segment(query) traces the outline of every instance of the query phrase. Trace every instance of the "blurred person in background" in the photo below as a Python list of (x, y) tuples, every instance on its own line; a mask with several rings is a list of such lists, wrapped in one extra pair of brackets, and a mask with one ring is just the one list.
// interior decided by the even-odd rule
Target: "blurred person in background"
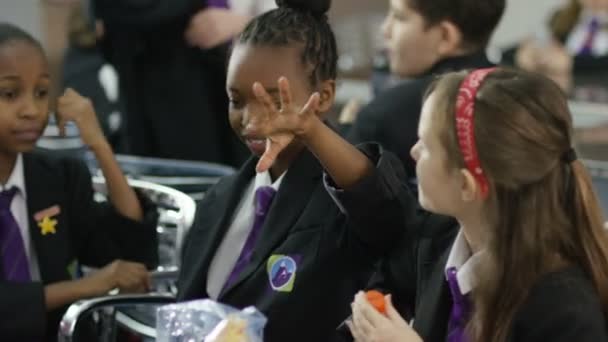
[[(229, 8), (231, 4), (226, 0), (160, 0), (148, 1), (144, 4), (135, 0), (91, 0), (94, 13), (104, 26), (104, 33), (101, 44), (105, 57), (117, 68), (120, 79), (120, 88), (126, 104), (126, 122), (128, 150), (130, 154), (155, 157), (215, 162), (238, 166), (248, 154), (231, 132), (227, 118), (228, 102), (224, 87), (225, 81), (227, 49), (231, 40), (244, 28), (252, 16)], [(265, 7), (243, 5), (238, 1), (237, 9), (263, 11)]]
[(361, 109), (346, 136), (351, 143), (359, 143), (369, 141), (379, 142), (386, 149), (398, 155), (405, 168), (408, 178), (415, 179), (415, 163), (409, 152), (418, 139), (417, 129), (422, 105), (423, 93), (436, 76), (448, 72), (471, 68), (480, 68), (492, 66), (486, 55), (486, 47), (504, 11), (506, 0), (436, 0), (432, 2), (421, 0), (390, 0), (390, 9), (382, 26), (391, 73), (407, 80), (382, 92), (371, 102)]
[[(505, 59), (507, 63), (512, 62), (525, 69), (542, 73), (554, 80), (565, 91), (584, 100), (599, 101), (608, 101), (604, 92), (593, 91), (584, 85), (594, 84), (607, 89), (608, 84), (605, 80), (605, 74), (601, 74), (608, 65), (608, 0), (570, 0), (552, 14), (545, 30), (540, 32), (534, 37), (526, 40), (516, 48), (506, 53)], [(576, 82), (578, 90), (574, 89)]]
[(63, 66), (62, 89), (71, 88), (90, 99), (98, 115), (98, 119), (105, 135), (116, 153), (125, 153), (125, 134), (123, 117), (124, 113), (124, 101), (120, 96), (118, 75), (114, 67), (105, 60), (96, 42), (103, 36), (103, 27), (100, 21), (95, 22), (83, 6), (79, 4), (72, 8), (68, 24), (68, 40), (69, 44), (63, 60)]

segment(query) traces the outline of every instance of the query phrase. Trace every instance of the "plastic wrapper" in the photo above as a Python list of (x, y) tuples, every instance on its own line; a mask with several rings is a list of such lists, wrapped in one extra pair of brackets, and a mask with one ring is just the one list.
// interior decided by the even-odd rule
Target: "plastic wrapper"
[(163, 306), (157, 310), (157, 341), (162, 342), (263, 342), (263, 330), (267, 320), (265, 316), (254, 307), (248, 307), (241, 310), (207, 299), (199, 300)]

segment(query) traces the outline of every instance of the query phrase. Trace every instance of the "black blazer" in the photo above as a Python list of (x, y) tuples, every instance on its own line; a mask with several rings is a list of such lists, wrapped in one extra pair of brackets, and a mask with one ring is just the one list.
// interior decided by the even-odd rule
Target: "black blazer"
[[(408, 223), (416, 228), (403, 235), (397, 247), (380, 263), (379, 270), (372, 280), (369, 287), (378, 289), (385, 293), (392, 293), (394, 304), (401, 315), (407, 319), (414, 319), (413, 327), (425, 342), (442, 342), (446, 340), (448, 321), (452, 304), (452, 300), (445, 276), (445, 268), (451, 248), (459, 228), (456, 222), (451, 218), (420, 211), (416, 217), (410, 218), (416, 224)], [(510, 333), (510, 341), (516, 342), (535, 341), (576, 341), (581, 342), (608, 341), (605, 320), (597, 293), (588, 277), (577, 267), (571, 267), (547, 275), (541, 278), (531, 290), (527, 299), (516, 313)]]
[[(58, 324), (66, 308), (48, 312), (45, 307), (44, 285), (73, 279), (74, 273), (70, 269), (76, 261), (80, 264), (98, 267), (103, 266), (118, 258), (142, 262), (151, 267), (157, 264), (157, 241), (156, 232), (157, 212), (154, 206), (140, 198), (144, 206), (145, 219), (141, 224), (119, 215), (109, 204), (94, 203), (90, 172), (82, 162), (65, 158), (55, 158), (39, 154), (25, 153), (23, 157), (30, 234), (37, 257), (42, 281), (23, 284), (16, 284), (0, 279), (0, 339), (13, 341), (42, 340), (46, 335), (46, 341), (56, 341)], [(55, 233), (43, 235), (34, 217), (36, 213), (54, 206), (59, 206), (61, 212), (52, 218), (57, 221)]]
[(425, 91), (438, 74), (470, 68), (488, 67), (493, 65), (487, 60), (484, 52), (473, 55), (447, 59), (440, 62), (436, 65), (426, 74), (418, 79), (406, 80), (399, 84), (382, 92), (371, 102), (360, 111), (354, 124), (346, 133), (347, 139), (354, 144), (372, 141), (380, 143), (385, 149), (394, 153), (402, 160), (406, 173), (409, 178), (415, 177), (415, 164), (410, 155), (410, 150), (418, 140), (417, 132), (423, 96)]
[[(272, 204), (252, 260), (235, 283), (220, 294), (219, 301), (239, 308), (254, 305), (268, 317), (264, 340), (269, 342), (298, 341), (333, 341), (337, 336), (334, 328), (348, 316), (355, 293), (366, 284), (377, 256), (383, 253), (401, 233), (404, 212), (399, 208), (408, 207), (401, 202), (406, 201), (412, 207), (414, 200), (399, 190), (405, 186), (399, 179), (388, 175), (394, 175), (393, 167), (401, 168), (400, 161), (388, 154), (384, 155), (377, 145), (368, 147), (365, 151), (377, 165), (376, 171), (351, 189), (335, 194), (344, 203), (351, 203), (351, 198), (372, 192), (376, 196), (362, 204), (349, 216), (344, 215), (329, 195), (323, 180), (323, 170), (311, 152), (304, 151), (290, 167)], [(229, 226), (232, 217), (244, 190), (254, 176), (257, 157), (248, 161), (236, 175), (225, 178), (210, 190), (198, 207), (197, 216), (185, 243), (181, 274), (179, 280), (178, 301), (207, 298), (206, 285), (210, 263)], [(287, 255), (296, 260), (297, 268), (293, 290), (289, 292), (277, 292), (270, 287), (267, 266), (272, 255)], [(359, 225), (370, 220), (374, 221), (374, 225)]]

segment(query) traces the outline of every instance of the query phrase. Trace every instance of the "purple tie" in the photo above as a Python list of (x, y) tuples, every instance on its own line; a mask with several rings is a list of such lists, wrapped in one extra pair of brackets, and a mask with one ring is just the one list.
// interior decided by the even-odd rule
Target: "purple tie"
[(447, 279), (453, 301), (453, 304), (448, 325), (448, 331), (447, 342), (466, 342), (467, 340), (465, 333), (465, 328), (471, 312), (471, 304), (468, 295), (463, 295), (458, 284), (457, 277), (457, 271), (455, 267), (450, 267), (447, 271)]
[(29, 267), (29, 262), (24, 247), (24, 242), (21, 235), (20, 229), (10, 209), (11, 203), (17, 191), (17, 187), (12, 187), (11, 189), (0, 192), (0, 242), (2, 257), (2, 263), (4, 280), (16, 282), (27, 282), (31, 281), (31, 277)]
[(593, 19), (592, 19), (588, 27), (587, 32), (587, 33), (583, 46), (579, 52), (578, 55), (591, 55), (592, 53), (593, 42), (594, 42), (596, 36), (599, 31), (600, 26), (599, 21), (595, 18)]
[(262, 186), (255, 190), (255, 213), (253, 225), (251, 230), (242, 249), (238, 259), (224, 286), (224, 289), (233, 284), (236, 280), (241, 272), (250, 261), (256, 243), (260, 234), (263, 224), (268, 212), (268, 210), (276, 192), (271, 186)]
[(223, 8), (229, 8), (228, 1), (229, 0), (207, 0), (206, 3), (208, 7)]

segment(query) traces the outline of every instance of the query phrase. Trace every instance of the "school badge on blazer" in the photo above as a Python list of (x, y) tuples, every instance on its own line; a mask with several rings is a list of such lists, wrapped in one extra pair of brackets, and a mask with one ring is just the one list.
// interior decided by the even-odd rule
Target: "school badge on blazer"
[(298, 266), (296, 261), (297, 257), (293, 257), (285, 255), (272, 255), (267, 262), (267, 271), (269, 278), (269, 282), (273, 290), (279, 292), (290, 292), (293, 290)]
[(60, 207), (57, 204), (46, 209), (40, 211), (34, 214), (34, 218), (41, 232), (41, 235), (54, 234), (56, 233), (56, 226), (58, 222), (55, 218), (54, 220), (53, 217), (58, 215), (61, 211)]

